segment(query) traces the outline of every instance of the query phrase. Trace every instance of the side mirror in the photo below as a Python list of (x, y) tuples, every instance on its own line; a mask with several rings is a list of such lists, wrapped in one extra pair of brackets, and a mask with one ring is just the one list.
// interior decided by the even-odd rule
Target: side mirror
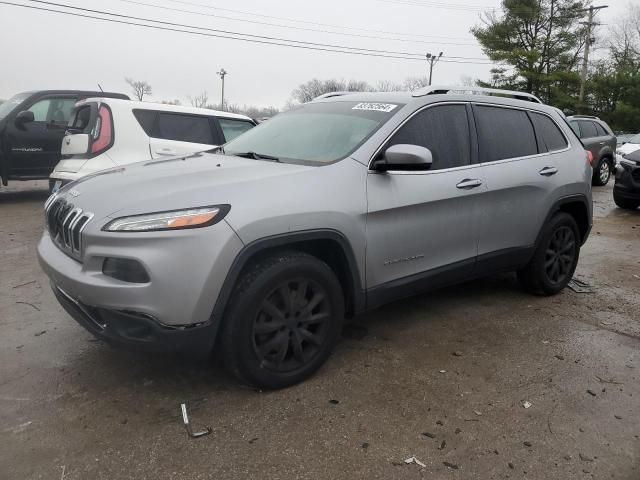
[(34, 114), (32, 111), (21, 111), (16, 116), (14, 121), (15, 125), (19, 128), (23, 128), (25, 124), (29, 123), (34, 122), (35, 119)]
[(389, 147), (385, 152), (383, 158), (374, 161), (373, 168), (378, 171), (399, 170), (426, 170), (430, 168), (433, 162), (432, 152), (428, 149), (420, 146), (407, 144), (399, 144)]

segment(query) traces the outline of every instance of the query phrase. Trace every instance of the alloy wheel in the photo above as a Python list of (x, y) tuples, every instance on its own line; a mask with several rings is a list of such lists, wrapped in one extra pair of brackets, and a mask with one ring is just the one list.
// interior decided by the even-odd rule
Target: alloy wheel
[(318, 283), (309, 279), (302, 278), (285, 282), (274, 289), (264, 298), (253, 324), (253, 345), (254, 351), (264, 368), (281, 373), (287, 372), (300, 368), (312, 360), (321, 348), (327, 336), (332, 315), (328, 292)]
[(572, 229), (566, 226), (562, 226), (554, 231), (549, 244), (545, 252), (545, 261), (544, 265), (547, 278), (553, 284), (558, 284), (568, 280), (567, 277), (572, 274), (576, 253), (576, 238)]
[(608, 181), (610, 176), (610, 171), (609, 162), (605, 161), (601, 163), (600, 168), (599, 174), (600, 182), (605, 185)]

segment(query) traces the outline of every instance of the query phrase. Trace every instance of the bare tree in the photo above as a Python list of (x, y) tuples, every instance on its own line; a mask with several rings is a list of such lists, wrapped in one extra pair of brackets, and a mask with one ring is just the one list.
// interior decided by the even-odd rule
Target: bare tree
[(192, 106), (198, 108), (206, 108), (208, 104), (208, 95), (206, 91), (203, 91), (202, 93), (194, 97), (189, 96), (188, 98)]
[(334, 79), (325, 80), (313, 79), (303, 84), (302, 84), (292, 92), (292, 99), (300, 103), (306, 103), (323, 94), (336, 91), (373, 91), (372, 87), (365, 81), (349, 80), (349, 81)]
[(403, 91), (404, 89), (403, 84), (388, 80), (381, 80), (376, 83), (375, 90), (381, 92), (392, 92)]
[(128, 77), (125, 77), (125, 81), (131, 88), (135, 97), (140, 101), (142, 101), (145, 95), (152, 95), (152, 88), (150, 84), (145, 81), (138, 81)]
[(409, 77), (404, 80), (403, 84), (404, 90), (413, 91), (425, 87), (429, 85), (429, 79), (425, 76), (423, 77)]

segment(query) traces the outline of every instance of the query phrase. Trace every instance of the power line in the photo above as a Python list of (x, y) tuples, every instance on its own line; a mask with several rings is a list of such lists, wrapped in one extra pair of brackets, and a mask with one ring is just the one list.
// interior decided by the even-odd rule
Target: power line
[[(20, 4), (2, 1), (0, 3), (8, 5), (61, 14), (110, 22), (183, 33), (188, 33), (203, 36), (243, 41), (253, 43), (266, 44), (321, 51), (406, 60), (422, 60), (422, 54), (359, 48), (340, 45), (309, 42), (248, 34), (175, 23), (96, 10), (88, 9), (40, 0), (27, 0), (27, 1), (59, 7), (78, 10), (95, 14), (114, 16), (125, 20), (121, 20), (52, 9), (38, 6)], [(460, 60), (442, 60), (448, 63), (462, 63), (484, 65), (495, 65), (495, 62), (487, 61), (466, 61)], [(156, 23), (163, 25), (151, 25), (138, 23), (126, 20), (133, 20)], [(184, 28), (210, 31), (214, 33), (195, 32)]]
[(215, 10), (223, 11), (262, 18), (274, 19), (297, 23), (342, 29), (361, 31), (372, 33), (379, 33), (413, 37), (430, 38), (434, 37), (439, 38), (453, 38), (455, 37), (435, 36), (420, 34), (391, 31), (371, 29), (365, 29), (361, 27), (347, 26), (341, 26), (330, 24), (291, 18), (289, 17), (281, 17), (244, 11), (218, 7), (210, 5), (183, 0), (166, 0), (173, 3), (200, 7)]
[[(159, 5), (133, 0), (117, 0), (124, 3), (142, 6), (176, 12), (240, 22), (262, 25), (301, 31), (306, 31), (361, 38), (381, 39), (380, 34), (372, 35), (342, 32), (306, 27), (259, 21), (255, 20), (237, 18), (221, 15), (208, 13), (197, 11)], [(384, 40), (410, 43), (433, 44), (442, 44), (460, 46), (474, 46), (474, 43), (453, 43), (449, 41), (430, 41), (407, 38), (385, 37)], [(450, 39), (462, 39), (462, 37), (447, 37), (433, 36), (433, 38)], [(334, 28), (343, 28), (341, 27), (331, 27)]]

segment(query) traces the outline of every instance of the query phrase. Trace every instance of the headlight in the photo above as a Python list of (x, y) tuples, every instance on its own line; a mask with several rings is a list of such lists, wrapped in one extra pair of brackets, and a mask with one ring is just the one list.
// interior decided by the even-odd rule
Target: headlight
[(197, 228), (209, 226), (221, 221), (230, 209), (230, 205), (220, 205), (216, 206), (161, 212), (124, 217), (116, 219), (107, 224), (103, 229), (104, 231), (119, 232), (143, 232)]

